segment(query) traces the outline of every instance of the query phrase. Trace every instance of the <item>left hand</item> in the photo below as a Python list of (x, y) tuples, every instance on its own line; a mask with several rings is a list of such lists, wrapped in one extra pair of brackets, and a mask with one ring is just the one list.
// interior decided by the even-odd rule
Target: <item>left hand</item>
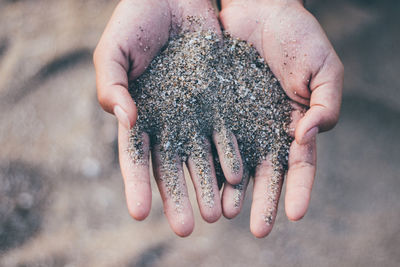
[[(309, 204), (316, 168), (316, 146), (315, 137), (317, 133), (329, 130), (337, 123), (340, 110), (343, 82), (343, 66), (341, 62), (318, 22), (303, 6), (303, 2), (299, 0), (223, 0), (220, 20), (224, 28), (232, 35), (253, 44), (267, 63), (290, 99), (296, 102), (292, 117), (295, 131), (293, 133), (295, 138), (290, 149), (285, 200), (286, 214), (290, 220), (300, 220), (305, 214)], [(256, 168), (250, 224), (251, 231), (257, 237), (264, 237), (271, 231), (276, 213), (278, 203), (267, 198), (266, 195), (271, 195), (269, 186), (272, 175), (271, 162), (265, 161)], [(223, 212), (226, 217), (236, 213), (231, 210), (234, 206), (232, 197), (227, 197), (224, 190), (223, 197)], [(273, 210), (273, 216), (271, 224), (265, 221), (266, 210)], [(279, 199), (283, 179), (281, 178), (280, 187), (274, 199)], [(304, 108), (305, 105), (308, 109), (306, 112)]]

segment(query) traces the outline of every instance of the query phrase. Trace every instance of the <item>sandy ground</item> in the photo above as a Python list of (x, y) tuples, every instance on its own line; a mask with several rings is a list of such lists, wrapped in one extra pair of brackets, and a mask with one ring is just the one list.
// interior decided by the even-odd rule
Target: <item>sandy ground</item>
[[(283, 198), (274, 230), (267, 239), (255, 239), (249, 231), (249, 210), (252, 194), (247, 195), (244, 210), (238, 217), (230, 221), (223, 218), (211, 225), (202, 221), (196, 209), (196, 231), (187, 239), (178, 238), (170, 230), (163, 213), (159, 195), (153, 183), (153, 207), (149, 218), (143, 222), (133, 221), (129, 216), (124, 202), (123, 187), (118, 165), (116, 146), (116, 120), (103, 112), (97, 104), (91, 54), (117, 1), (86, 0), (55, 1), (47, 0), (25, 1), (0, 0), (0, 176), (0, 266), (293, 266), (399, 266), (400, 262), (400, 154), (400, 143), (397, 137), (400, 130), (400, 80), (398, 76), (400, 67), (399, 0), (374, 1), (309, 1), (309, 8), (322, 23), (343, 61), (346, 69), (344, 98), (341, 121), (333, 131), (320, 135), (318, 142), (318, 171), (309, 212), (301, 222), (293, 223), (286, 219), (283, 209)], [(14, 192), (7, 191), (13, 178), (17, 180)]]

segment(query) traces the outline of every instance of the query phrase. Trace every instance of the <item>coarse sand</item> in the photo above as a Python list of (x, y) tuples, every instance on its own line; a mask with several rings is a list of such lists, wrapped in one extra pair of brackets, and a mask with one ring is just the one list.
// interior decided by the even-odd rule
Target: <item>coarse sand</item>
[[(162, 174), (160, 178), (165, 184), (169, 195), (179, 208), (182, 190), (177, 178), (177, 164), (192, 159), (199, 173), (202, 199), (211, 208), (214, 204), (214, 194), (212, 188), (212, 164), (209, 159), (211, 148), (209, 141), (214, 133), (218, 138), (217, 146), (222, 146), (224, 153), (223, 158), (218, 158), (213, 148), (214, 162), (217, 178), (223, 179), (220, 163), (222, 159), (234, 174), (240, 170), (240, 159), (236, 152), (234, 138), (236, 138), (243, 164), (243, 178), (241, 183), (236, 186), (237, 192), (235, 202), (239, 201), (243, 186), (249, 176), (254, 176), (255, 167), (267, 158), (272, 162), (274, 174), (271, 180), (268, 198), (275, 203), (283, 173), (287, 167), (289, 145), (293, 139), (289, 134), (291, 106), (290, 101), (267, 65), (254, 48), (244, 41), (233, 38), (226, 32), (221, 36), (209, 31), (185, 31), (171, 38), (158, 56), (154, 58), (145, 72), (130, 85), (130, 92), (138, 108), (138, 120), (130, 134), (130, 145), (128, 151), (134, 163), (139, 164), (149, 161), (144, 158), (142, 136), (144, 132), (149, 134), (151, 147), (159, 148)], [(265, 215), (266, 224), (272, 222), (273, 208), (269, 208)]]

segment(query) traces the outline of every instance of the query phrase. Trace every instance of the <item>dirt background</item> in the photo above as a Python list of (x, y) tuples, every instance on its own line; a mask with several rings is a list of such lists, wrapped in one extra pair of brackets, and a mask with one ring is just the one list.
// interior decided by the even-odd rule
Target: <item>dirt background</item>
[(41, 0), (0, 0), (0, 266), (288, 266), (400, 266), (400, 143), (397, 136), (400, 131), (400, 2), (396, 0), (369, 1), (363, 0), (309, 1), (309, 8), (321, 22), (343, 61), (346, 69), (344, 96), (341, 120), (333, 131), (320, 135), (318, 142), (318, 171), (309, 212), (302, 221), (295, 223), (287, 221), (283, 209), (283, 198), (274, 230), (267, 239), (255, 239), (249, 231), (249, 209), (252, 194), (247, 195), (244, 211), (232, 221), (221, 218), (216, 224), (208, 224), (202, 221), (196, 209), (196, 231), (189, 237), (184, 239), (174, 236), (163, 214), (159, 195), (153, 183), (153, 206), (149, 218), (143, 222), (133, 221), (129, 216), (124, 202), (123, 187), (118, 165), (116, 139), (116, 120), (100, 109), (96, 101), (94, 72), (91, 60), (91, 54), (117, 1), (103, 0), (73, 0), (63, 1)]

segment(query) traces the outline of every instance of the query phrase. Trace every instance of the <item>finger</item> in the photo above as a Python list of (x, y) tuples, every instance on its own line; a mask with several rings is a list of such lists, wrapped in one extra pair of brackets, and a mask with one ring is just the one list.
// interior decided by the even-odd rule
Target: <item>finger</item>
[(231, 184), (238, 184), (241, 182), (243, 174), (243, 166), (239, 150), (237, 141), (234, 135), (230, 131), (223, 127), (219, 132), (214, 131), (213, 136), (213, 141), (216, 147), (217, 151), (219, 157), (222, 170), (227, 181)]
[(211, 223), (217, 221), (221, 215), (221, 207), (219, 191), (216, 178), (212, 155), (211, 154), (211, 145), (207, 142), (195, 146), (187, 162), (187, 164), (193, 183), (196, 193), (197, 200), (201, 214), (204, 220)]
[(264, 237), (269, 234), (272, 229), (276, 216), (278, 203), (280, 195), (283, 178), (283, 172), (277, 168), (267, 159), (257, 166), (255, 173), (253, 195), (250, 220), (250, 228), (253, 235), (259, 238)]
[[(162, 1), (150, 1), (145, 4), (138, 1), (121, 1), (118, 5), (104, 32), (94, 53), (94, 63), (96, 71), (96, 76), (97, 90), (99, 102), (105, 111), (116, 115), (118, 119), (127, 129), (134, 125), (137, 115), (135, 104), (128, 92), (128, 82), (137, 77), (145, 70), (151, 60), (165, 43), (167, 41), (170, 24), (170, 14), (164, 10), (168, 10), (168, 5)], [(143, 18), (151, 18), (151, 20), (146, 20)]]
[(285, 200), (285, 207), (286, 213), (289, 219), (295, 221), (301, 219), (305, 214), (309, 205), (310, 198), (316, 170), (316, 141), (315, 138), (309, 143), (304, 145), (300, 145), (296, 142), (293, 142), (290, 149), (288, 167), (289, 167), (287, 177)]
[(213, 159), (215, 172), (218, 186), (218, 188), (220, 191), (222, 187), (226, 180), (224, 175), (222, 169), (219, 157), (218, 156), (217, 150), (215, 146), (214, 141), (211, 145)]
[[(135, 124), (137, 117), (137, 110), (134, 102), (128, 91), (128, 81), (126, 65), (128, 64), (125, 59), (120, 58), (118, 62), (116, 56), (114, 60), (100, 54), (95, 54), (96, 78), (98, 100), (103, 109), (108, 112), (115, 115), (120, 123), (124, 125), (125, 128), (130, 129)], [(111, 53), (119, 53), (117, 50)]]
[(182, 237), (190, 235), (194, 227), (194, 221), (192, 208), (188, 196), (186, 184), (181, 161), (176, 157), (172, 159), (161, 152), (158, 144), (153, 148), (152, 152), (153, 172), (162, 198), (164, 207), (164, 212), (173, 231), (178, 235)]
[(326, 131), (334, 127), (338, 120), (340, 110), (343, 84), (343, 65), (333, 50), (327, 57), (319, 71), (312, 77), (310, 84), (311, 94), (310, 105), (310, 109), (306, 112), (304, 117), (299, 122), (295, 133), (296, 141), (300, 144), (305, 144), (312, 140), (318, 132)]
[(129, 141), (132, 137), (129, 132), (129, 131), (124, 125), (120, 123), (119, 126), (118, 140), (119, 146), (119, 155), (121, 171), (124, 179), (126, 200), (130, 215), (137, 220), (144, 220), (148, 215), (151, 208), (151, 192), (149, 168), (149, 138), (147, 134), (140, 134), (140, 136), (136, 136), (138, 141), (138, 146), (134, 147)]
[[(103, 109), (108, 112), (117, 116), (119, 122), (129, 129), (134, 125), (137, 117), (137, 112), (135, 104), (128, 91), (128, 72), (130, 67), (129, 58), (128, 58), (125, 50), (117, 45), (117, 40), (111, 40), (110, 31), (106, 29), (94, 53), (94, 57), (93, 57), (96, 73), (96, 79), (98, 100)], [(107, 28), (112, 28), (112, 20), (110, 23), (111, 25)]]
[(225, 181), (222, 197), (222, 208), (223, 214), (226, 218), (231, 219), (238, 215), (242, 208), (243, 202), (247, 188), (249, 180), (249, 172), (246, 170), (244, 170), (243, 177), (242, 181), (238, 185), (233, 185)]

